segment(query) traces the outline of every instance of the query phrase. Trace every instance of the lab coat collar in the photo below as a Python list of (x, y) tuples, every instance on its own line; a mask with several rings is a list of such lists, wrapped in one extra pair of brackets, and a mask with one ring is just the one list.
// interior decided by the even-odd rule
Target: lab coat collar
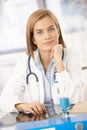
[(41, 64), (39, 53), (38, 49), (34, 52), (35, 64), (38, 65), (38, 63)]

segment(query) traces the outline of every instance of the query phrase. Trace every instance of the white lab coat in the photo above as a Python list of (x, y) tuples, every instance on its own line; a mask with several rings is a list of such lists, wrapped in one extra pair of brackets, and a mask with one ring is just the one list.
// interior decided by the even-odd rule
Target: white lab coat
[[(15, 73), (7, 83), (4, 89), (0, 98), (0, 110), (11, 112), (9, 111), (16, 111), (14, 105), (18, 103), (27, 102), (40, 101), (38, 102), (44, 103), (44, 88), (42, 74), (36, 67), (34, 62), (32, 58), (31, 58), (30, 62), (31, 70), (38, 76), (39, 82), (37, 83), (34, 76), (31, 76), (29, 80), (29, 84), (27, 86), (26, 81), (26, 77), (29, 72), (28, 71), (28, 56), (25, 52), (25, 54), (21, 55), (16, 66)], [(62, 97), (69, 97), (70, 101), (72, 104), (84, 100), (84, 89), (81, 82), (81, 65), (80, 58), (77, 52), (72, 49), (64, 49), (64, 57), (63, 61), (65, 69), (63, 72), (59, 73), (56, 74), (56, 78), (58, 81), (58, 83), (54, 83), (53, 78), (54, 72), (54, 68), (52, 68), (51, 76), (52, 80), (50, 81), (52, 81), (51, 85), (52, 97), (55, 104), (59, 104), (59, 98)], [(34, 56), (36, 52), (37, 54), (37, 51), (35, 51)]]

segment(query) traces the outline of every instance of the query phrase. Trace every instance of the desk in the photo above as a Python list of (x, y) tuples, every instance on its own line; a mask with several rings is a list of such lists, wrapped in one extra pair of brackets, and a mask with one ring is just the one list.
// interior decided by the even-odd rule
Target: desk
[(16, 115), (17, 117), (18, 113), (8, 113), (0, 111), (0, 122), (1, 126), (0, 124), (0, 130), (15, 130), (15, 127), (14, 127), (16, 123)]
[[(45, 115), (41, 116), (35, 116), (23, 114), (18, 115), (20, 114), (18, 113), (8, 113), (0, 112), (0, 121), (1, 125), (2, 125), (0, 130), (25, 130), (29, 128), (29, 130), (31, 129), (32, 130), (39, 130), (36, 128), (40, 127), (44, 129), (45, 130), (47, 129), (45, 128), (49, 128), (49, 130), (50, 130), (51, 127), (52, 129), (53, 130), (57, 130), (53, 128), (56, 127), (54, 128), (59, 127), (60, 124), (63, 128), (64, 126), (64, 124), (69, 124), (67, 123), (71, 124), (69, 123), (75, 124), (75, 122), (81, 122), (85, 124), (86, 129), (82, 129), (85, 130), (87, 130), (87, 114), (83, 114), (79, 113), (81, 114), (77, 113), (79, 114), (73, 113), (75, 114), (70, 114), (70, 117), (68, 118), (62, 118), (63, 115), (61, 114), (56, 115), (52, 117), (49, 117), (47, 120), (47, 117)], [(22, 126), (22, 128), (20, 127)], [(21, 123), (21, 126), (20, 125)]]

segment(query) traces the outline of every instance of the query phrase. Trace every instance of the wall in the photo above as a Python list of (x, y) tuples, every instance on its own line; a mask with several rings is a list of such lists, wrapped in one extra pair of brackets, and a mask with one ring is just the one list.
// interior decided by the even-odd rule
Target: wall
[(17, 58), (20, 56), (18, 55), (22, 55), (20, 54), (24, 52), (17, 52), (19, 53), (14, 53), (8, 54), (0, 55), (0, 95), (2, 91), (2, 90), (4, 87), (7, 81), (14, 72), (16, 64)]

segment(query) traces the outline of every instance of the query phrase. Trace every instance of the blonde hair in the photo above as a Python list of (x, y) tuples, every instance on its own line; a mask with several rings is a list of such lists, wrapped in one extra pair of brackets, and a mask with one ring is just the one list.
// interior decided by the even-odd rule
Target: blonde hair
[(49, 16), (54, 22), (56, 26), (56, 27), (60, 32), (59, 40), (59, 44), (63, 44), (62, 45), (65, 49), (66, 46), (63, 39), (61, 31), (59, 24), (59, 23), (56, 17), (50, 10), (46, 9), (39, 9), (35, 11), (30, 15), (30, 17), (28, 19), (26, 29), (26, 35), (27, 49), (27, 53), (33, 57), (34, 59), (34, 54), (33, 53), (35, 49), (36, 51), (37, 47), (33, 42), (33, 33), (34, 27), (37, 22), (38, 21), (43, 18), (47, 16)]

